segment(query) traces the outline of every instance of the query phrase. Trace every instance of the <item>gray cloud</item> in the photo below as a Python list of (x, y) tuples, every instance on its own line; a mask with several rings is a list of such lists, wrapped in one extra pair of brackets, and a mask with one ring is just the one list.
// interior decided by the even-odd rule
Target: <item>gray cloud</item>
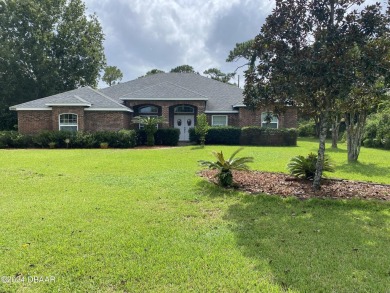
[[(105, 49), (108, 64), (118, 66), (124, 74), (124, 81), (133, 79), (144, 74), (149, 70), (155, 68), (167, 71), (176, 66), (184, 64), (192, 65), (200, 73), (209, 68), (216, 67), (226, 72), (234, 71), (240, 63), (225, 63), (226, 58), (230, 50), (234, 48), (236, 43), (245, 41), (257, 35), (266, 17), (271, 11), (274, 6), (274, 0), (154, 0), (85, 0), (89, 13), (96, 13), (101, 23), (106, 36)], [(375, 3), (375, 0), (367, 0), (367, 4)], [(242, 69), (238, 73), (242, 75)]]

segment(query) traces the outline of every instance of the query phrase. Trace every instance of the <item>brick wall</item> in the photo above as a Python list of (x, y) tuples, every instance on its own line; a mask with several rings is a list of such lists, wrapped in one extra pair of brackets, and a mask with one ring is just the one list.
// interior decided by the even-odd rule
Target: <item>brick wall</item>
[(84, 107), (52, 107), (52, 129), (55, 130), (59, 130), (59, 115), (62, 114), (75, 114), (79, 117), (77, 117), (78, 121), (78, 131), (84, 131), (85, 129), (84, 111)]
[(22, 134), (35, 134), (40, 132), (44, 130), (53, 130), (52, 119), (52, 111), (18, 111), (18, 131)]
[(130, 129), (131, 113), (129, 112), (113, 112), (91, 111), (85, 111), (84, 117), (85, 125), (85, 131), (92, 131), (90, 132), (106, 130), (111, 131), (115, 131), (123, 129)]
[(212, 113), (214, 114), (207, 114), (207, 119), (210, 126), (212, 125), (212, 116), (217, 115), (226, 116), (224, 115), (228, 116), (228, 126), (238, 127), (239, 125), (239, 115), (237, 114), (232, 113), (228, 114), (220, 113), (221, 114), (215, 113), (216, 114)]
[(159, 114), (165, 118), (168, 123), (159, 126), (163, 128), (173, 127), (174, 108), (179, 105), (187, 105), (195, 107), (195, 118), (198, 113), (204, 113), (206, 105), (206, 101), (178, 101), (172, 100), (174, 101), (149, 101), (151, 102), (143, 101), (125, 101), (125, 105), (130, 108), (135, 110), (134, 115), (137, 115), (136, 110), (139, 106), (153, 105), (159, 107)]
[[(262, 122), (261, 115), (263, 112), (267, 112), (267, 109), (260, 109), (252, 110), (245, 108), (239, 108), (239, 115), (238, 113), (239, 119), (239, 127), (252, 126), (261, 126)], [(279, 116), (279, 128), (293, 128), (297, 127), (297, 108), (290, 108), (284, 113)]]

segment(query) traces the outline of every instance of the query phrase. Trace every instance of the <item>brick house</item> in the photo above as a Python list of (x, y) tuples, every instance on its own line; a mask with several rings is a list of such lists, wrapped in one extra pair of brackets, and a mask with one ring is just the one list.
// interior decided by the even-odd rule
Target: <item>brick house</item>
[[(9, 108), (18, 112), (18, 132), (25, 134), (33, 134), (45, 130), (95, 131), (106, 130), (135, 129), (141, 126), (132, 122), (132, 118), (136, 116), (163, 116), (167, 122), (159, 127), (173, 127), (181, 129), (180, 140), (185, 141), (189, 140), (188, 131), (196, 122), (196, 114), (206, 113), (210, 126), (234, 126), (238, 127), (251, 126), (265, 126), (268, 109), (249, 110), (243, 103), (243, 90), (237, 87), (217, 81), (192, 73), (161, 73), (140, 78), (99, 90), (85, 87), (17, 105)], [(273, 118), (266, 126), (277, 128), (293, 128), (297, 126), (297, 112), (296, 108), (290, 108), (283, 114)]]

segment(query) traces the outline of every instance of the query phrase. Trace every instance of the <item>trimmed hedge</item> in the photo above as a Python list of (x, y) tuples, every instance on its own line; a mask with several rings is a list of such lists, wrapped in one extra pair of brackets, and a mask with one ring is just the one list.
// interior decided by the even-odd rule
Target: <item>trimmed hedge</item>
[[(209, 131), (206, 137), (206, 144), (238, 145), (247, 145), (270, 146), (297, 146), (297, 130), (293, 129), (278, 129), (259, 127), (245, 127), (241, 129), (234, 127), (210, 127)], [(194, 128), (189, 129), (190, 141), (195, 143), (199, 143), (199, 138), (195, 133)]]
[(294, 129), (279, 129), (259, 127), (251, 126), (253, 127), (246, 127), (242, 128), (240, 140), (240, 144), (243, 145), (271, 146), (297, 146), (297, 131)]
[[(231, 127), (227, 126), (229, 127), (210, 127), (206, 136), (206, 144), (211, 144), (232, 145), (239, 145), (240, 141), (241, 129), (237, 127)], [(190, 128), (189, 131), (190, 141), (192, 142), (199, 143), (199, 137), (195, 132), (194, 128)]]
[(0, 132), (0, 148), (25, 148), (36, 147), (47, 148), (51, 145), (53, 145), (57, 148), (65, 148), (69, 147), (74, 148), (99, 148), (101, 143), (108, 143), (109, 147), (118, 148), (130, 148), (135, 146), (136, 140), (136, 135), (134, 130), (121, 130), (119, 131), (103, 131), (91, 133), (83, 132), (53, 131), (45, 131), (33, 136), (20, 134), (14, 131), (8, 131)]
[[(155, 145), (177, 146), (179, 141), (180, 131), (179, 129), (173, 128), (162, 128), (157, 130), (154, 137), (155, 137)], [(142, 129), (136, 131), (137, 137), (137, 145), (146, 145), (146, 137), (147, 139), (146, 131)]]

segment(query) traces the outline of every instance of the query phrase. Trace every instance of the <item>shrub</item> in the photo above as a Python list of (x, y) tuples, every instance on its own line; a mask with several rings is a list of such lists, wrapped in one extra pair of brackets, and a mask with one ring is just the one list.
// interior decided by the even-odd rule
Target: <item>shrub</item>
[(199, 136), (199, 140), (201, 145), (205, 145), (207, 133), (208, 133), (210, 127), (207, 121), (207, 117), (205, 113), (197, 115), (197, 122), (195, 128), (195, 133)]
[(162, 116), (151, 117), (143, 116), (135, 116), (132, 121), (133, 123), (137, 123), (143, 125), (143, 127), (146, 133), (146, 144), (149, 146), (153, 146), (155, 143), (155, 135), (158, 129), (158, 127), (157, 129), (158, 124), (166, 122)]
[(298, 135), (300, 137), (315, 137), (316, 135), (316, 125), (314, 121), (312, 120), (303, 120), (299, 122), (299, 125), (297, 129)]
[[(290, 174), (298, 178), (309, 179), (313, 179), (315, 174), (316, 169), (317, 155), (311, 152), (306, 158), (300, 155), (292, 158), (288, 164), (287, 169), (289, 170)], [(334, 168), (328, 156), (325, 156), (323, 167), (323, 171), (334, 172)]]
[(155, 135), (155, 141), (157, 145), (176, 146), (178, 145), (180, 134), (180, 130), (175, 128), (161, 128), (163, 129), (158, 129)]
[(200, 165), (206, 167), (210, 169), (214, 169), (218, 170), (216, 177), (218, 178), (218, 182), (221, 186), (226, 187), (231, 186), (233, 182), (232, 170), (248, 170), (249, 168), (247, 165), (247, 163), (253, 162), (253, 157), (248, 157), (234, 158), (238, 152), (242, 151), (242, 147), (234, 152), (228, 160), (225, 160), (222, 150), (221, 152), (213, 152), (213, 154), (217, 160), (216, 162), (208, 161), (202, 161), (204, 160), (199, 161)]
[(209, 144), (233, 145), (239, 145), (240, 141), (241, 129), (236, 127), (211, 127), (208, 132), (207, 136), (206, 137), (206, 143)]
[(241, 132), (240, 143), (242, 145), (248, 145), (271, 146), (296, 146), (297, 140), (297, 131), (294, 129), (281, 129), (267, 128), (252, 126), (250, 127), (246, 127), (242, 128)]
[(4, 132), (0, 132), (0, 148), (28, 148), (33, 146), (33, 144), (32, 137), (28, 135), (23, 135), (15, 131), (2, 131)]

